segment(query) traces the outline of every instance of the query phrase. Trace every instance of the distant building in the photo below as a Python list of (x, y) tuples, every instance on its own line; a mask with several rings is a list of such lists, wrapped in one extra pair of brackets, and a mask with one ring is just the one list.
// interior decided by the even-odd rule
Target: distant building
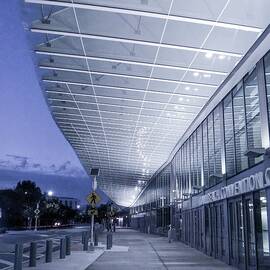
[(69, 197), (53, 196), (48, 196), (47, 194), (46, 198), (49, 199), (56, 199), (64, 205), (73, 209), (79, 209), (80, 207), (80, 200), (75, 198)]
[(69, 197), (58, 197), (58, 200), (64, 205), (73, 209), (77, 209), (80, 208), (80, 201), (78, 199)]

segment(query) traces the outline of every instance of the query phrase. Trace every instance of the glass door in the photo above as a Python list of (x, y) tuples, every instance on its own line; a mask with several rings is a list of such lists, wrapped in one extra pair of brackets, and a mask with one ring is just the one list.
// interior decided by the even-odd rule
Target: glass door
[(242, 199), (240, 198), (238, 199), (234, 199), (229, 201), (228, 205), (229, 213), (229, 217), (230, 247), (230, 263), (235, 266), (241, 269), (245, 269), (245, 244), (244, 223), (243, 208)]
[(217, 225), (218, 227), (217, 220), (218, 220), (217, 215), (217, 207), (213, 205), (212, 205), (210, 209), (211, 209), (211, 243), (211, 256), (217, 258), (219, 250), (219, 248), (217, 238)]
[(225, 248), (224, 229), (225, 227), (223, 202), (215, 205), (216, 213), (216, 250), (216, 257), (220, 259), (224, 259), (225, 257)]
[(268, 201), (269, 203), (268, 197), (269, 199), (269, 191), (263, 190), (259, 191), (254, 194), (255, 224), (256, 238), (257, 243), (256, 244), (257, 255), (258, 267), (259, 270), (266, 270), (270, 269), (270, 265), (269, 238), (269, 221), (268, 223), (269, 216)]
[(254, 205), (252, 195), (248, 196), (245, 196), (244, 201), (245, 210), (246, 236), (246, 254), (247, 254), (246, 258), (246, 262), (247, 268), (245, 269), (256, 269), (256, 264), (257, 266), (256, 259), (257, 258), (256, 251), (255, 230), (254, 209)]

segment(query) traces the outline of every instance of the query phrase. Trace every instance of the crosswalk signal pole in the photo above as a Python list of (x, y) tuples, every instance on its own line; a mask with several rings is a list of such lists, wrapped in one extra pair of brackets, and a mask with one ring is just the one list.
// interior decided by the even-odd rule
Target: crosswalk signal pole
[[(93, 251), (94, 247), (94, 229), (95, 215), (94, 211), (92, 211), (91, 220), (91, 237), (90, 246), (90, 250), (92, 249)], [(97, 178), (95, 175), (92, 183), (92, 188), (93, 192), (95, 192), (97, 188)], [(93, 206), (95, 206), (96, 202), (94, 201), (92, 205)]]
[[(95, 192), (97, 188), (97, 180), (96, 178), (99, 174), (99, 169), (97, 168), (92, 168), (90, 173), (93, 177), (92, 186), (92, 191)], [(94, 211), (92, 211), (91, 216), (91, 235), (90, 246), (90, 250), (94, 250), (94, 213), (95, 215)], [(96, 200), (94, 200), (92, 204), (92, 206), (96, 206)]]
[[(91, 248), (89, 249), (94, 249), (94, 211), (92, 211), (91, 220), (91, 240), (90, 244)], [(92, 187), (94, 193), (96, 189), (96, 176), (94, 176)], [(95, 204), (92, 204), (92, 206), (95, 206)]]

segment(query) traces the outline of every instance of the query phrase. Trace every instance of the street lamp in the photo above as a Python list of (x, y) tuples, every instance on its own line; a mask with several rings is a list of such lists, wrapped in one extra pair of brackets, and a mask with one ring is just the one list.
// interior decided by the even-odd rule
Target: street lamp
[(51, 197), (53, 196), (53, 191), (51, 190), (48, 191), (48, 196)]

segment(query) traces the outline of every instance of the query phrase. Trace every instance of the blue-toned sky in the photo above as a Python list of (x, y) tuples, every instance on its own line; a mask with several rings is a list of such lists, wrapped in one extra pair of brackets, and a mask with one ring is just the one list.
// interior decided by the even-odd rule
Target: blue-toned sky
[[(22, 4), (23, 0), (2, 0), (0, 12), (0, 126), (0, 188), (10, 186), (14, 186), (15, 182), (26, 177), (34, 179), (43, 189), (55, 189), (55, 192), (62, 195), (73, 195), (81, 198), (85, 196), (85, 189), (89, 181), (74, 152), (57, 127), (52, 118), (43, 96), (33, 61), (29, 43), (23, 24)], [(61, 180), (56, 181), (58, 175)], [(44, 179), (44, 174), (47, 175)]]

